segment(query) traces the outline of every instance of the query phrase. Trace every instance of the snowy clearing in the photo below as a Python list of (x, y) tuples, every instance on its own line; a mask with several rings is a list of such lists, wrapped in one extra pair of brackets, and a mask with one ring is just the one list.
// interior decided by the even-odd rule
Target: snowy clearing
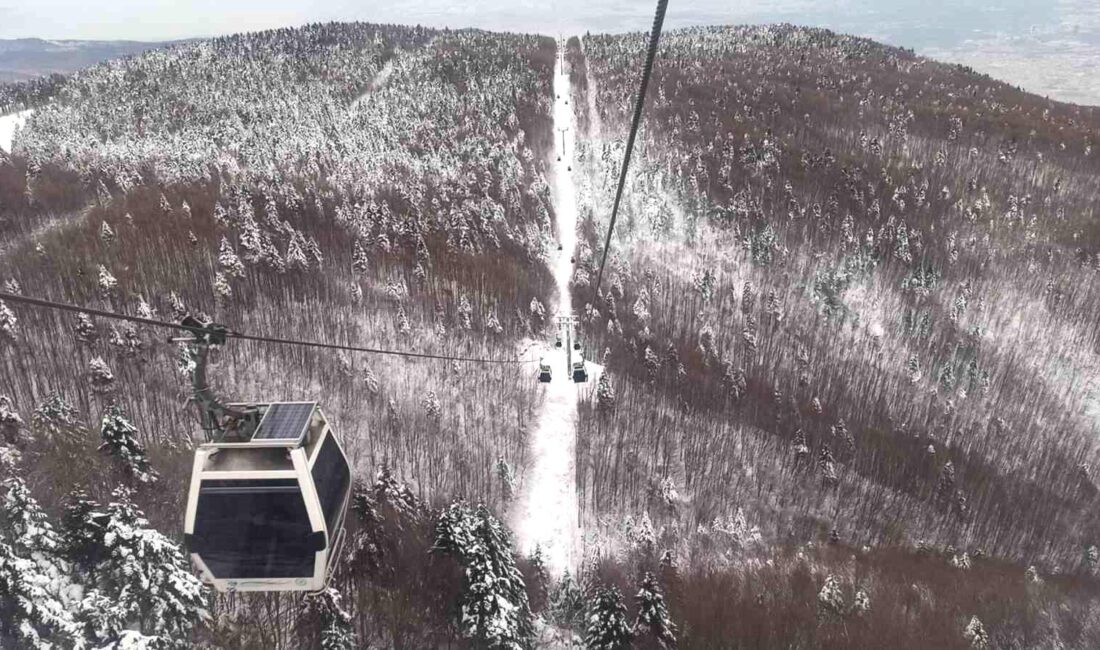
[(378, 73), (374, 75), (366, 90), (353, 101), (352, 107), (356, 108), (369, 99), (370, 95), (385, 86), (394, 69), (394, 59), (401, 54), (397, 53), (394, 58), (386, 62)]
[(7, 153), (11, 153), (15, 132), (23, 126), (33, 111), (33, 108), (22, 111), (6, 115), (0, 116), (0, 149)]
[[(529, 442), (532, 462), (522, 480), (521, 491), (513, 516), (519, 547), (523, 553), (530, 554), (540, 546), (551, 572), (558, 575), (575, 566), (578, 535), (578, 514), (575, 472), (575, 446), (577, 403), (580, 393), (597, 378), (594, 365), (586, 362), (590, 384), (574, 384), (571, 378), (565, 348), (557, 349), (544, 344), (534, 352), (540, 354), (553, 368), (553, 381), (545, 385), (544, 401)], [(558, 234), (562, 248), (554, 268), (559, 297), (559, 312), (568, 312), (571, 304), (569, 285), (573, 268), (571, 260), (575, 250), (577, 216), (576, 189), (569, 169), (574, 151), (574, 124), (572, 108), (567, 102), (570, 88), (568, 78), (557, 64), (555, 68), (554, 91), (555, 160), (560, 159), (554, 181), (554, 193)], [(561, 128), (566, 128), (563, 141)]]

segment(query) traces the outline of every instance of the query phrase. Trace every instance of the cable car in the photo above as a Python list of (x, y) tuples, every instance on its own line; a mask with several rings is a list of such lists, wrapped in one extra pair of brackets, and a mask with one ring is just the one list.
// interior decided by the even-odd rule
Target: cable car
[(583, 357), (578, 354), (578, 360), (573, 361), (572, 366), (572, 378), (575, 383), (586, 383), (588, 380), (588, 375)]
[(192, 341), (196, 364), (193, 374), (194, 389), (208, 440), (195, 451), (184, 525), (184, 539), (203, 580), (221, 592), (266, 591), (323, 591), (335, 564), (344, 537), (343, 527), (351, 490), (351, 471), (340, 440), (316, 402), (289, 402), (222, 404), (214, 398), (205, 379), (206, 357), (209, 345), (224, 341), (224, 328), (196, 334)]
[(552, 370), (550, 364), (545, 361), (545, 359), (540, 359), (538, 379), (540, 383), (549, 383), (552, 379)]

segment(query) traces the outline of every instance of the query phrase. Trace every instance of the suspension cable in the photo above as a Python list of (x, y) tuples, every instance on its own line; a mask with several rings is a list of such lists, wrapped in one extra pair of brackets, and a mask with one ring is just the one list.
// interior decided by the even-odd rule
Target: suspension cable
[(627, 175), (633, 147), (640, 123), (642, 112), (667, 8), (668, 0), (658, 0), (657, 6), (644, 66), (641, 78), (641, 83), (634, 110), (631, 127), (629, 133), (617, 188), (594, 291), (594, 295), (598, 296), (619, 207)]
[[(496, 364), (516, 364), (531, 363), (535, 360), (511, 359), (492, 359), (471, 357), (440, 355), (408, 351), (335, 344), (322, 342), (268, 337), (227, 330), (224, 334), (229, 338), (280, 345), (287, 345), (395, 356), (409, 358)], [(77, 313), (151, 326), (185, 331), (198, 335), (208, 333), (209, 328), (123, 314), (40, 299), (0, 291), (0, 300), (44, 308)]]

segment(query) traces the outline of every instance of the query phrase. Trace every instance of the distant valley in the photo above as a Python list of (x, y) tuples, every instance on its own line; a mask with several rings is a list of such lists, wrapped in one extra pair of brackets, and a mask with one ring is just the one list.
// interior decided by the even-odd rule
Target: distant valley
[(54, 73), (67, 74), (109, 59), (137, 54), (150, 50), (171, 45), (176, 42), (106, 41), (62, 40), (47, 40), (35, 38), (18, 39), (0, 39), (0, 83), (22, 81)]

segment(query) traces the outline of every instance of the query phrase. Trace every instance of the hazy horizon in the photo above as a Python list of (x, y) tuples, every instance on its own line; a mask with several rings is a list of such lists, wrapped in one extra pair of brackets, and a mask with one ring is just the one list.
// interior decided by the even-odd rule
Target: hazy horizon
[[(1100, 8), (1087, 0), (1057, 0), (1045, 6), (1026, 0), (989, 1), (849, 0), (780, 0), (764, 9), (744, 0), (703, 0), (689, 3), (671, 1), (666, 25), (671, 28), (699, 25), (789, 22), (868, 37), (944, 61), (961, 63), (1038, 94), (1070, 102), (1100, 105), (1100, 79), (1092, 72), (1100, 67)], [(172, 3), (125, 0), (100, 8), (91, 16), (72, 0), (46, 0), (30, 5), (0, 5), (0, 38), (41, 38), (49, 40), (115, 40), (162, 41), (292, 26), (318, 21), (361, 21), (447, 27), (545, 33), (617, 32), (647, 29), (652, 20), (652, 0), (616, 0), (596, 4), (577, 0), (456, 3), (451, 0), (423, 0), (368, 8), (343, 0), (332, 0), (307, 6), (292, 0)]]

